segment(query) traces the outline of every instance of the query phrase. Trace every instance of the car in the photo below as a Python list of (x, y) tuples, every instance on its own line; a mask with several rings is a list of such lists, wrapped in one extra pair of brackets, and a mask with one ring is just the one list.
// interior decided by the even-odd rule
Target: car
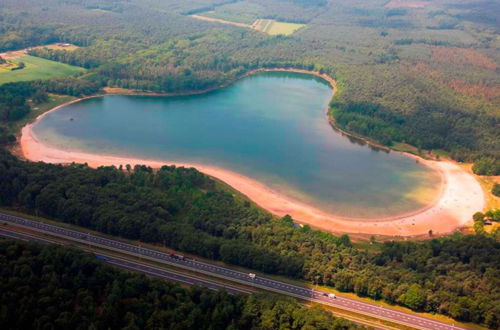
[(326, 297), (329, 295), (326, 293), (321, 294)]
[(327, 296), (332, 299), (336, 299), (336, 295), (332, 293), (331, 293)]

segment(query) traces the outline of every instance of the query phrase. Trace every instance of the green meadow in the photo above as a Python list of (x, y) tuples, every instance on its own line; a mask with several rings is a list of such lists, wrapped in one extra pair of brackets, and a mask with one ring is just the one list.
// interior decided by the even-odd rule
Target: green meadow
[(11, 61), (17, 64), (21, 62), (25, 62), (25, 68), (18, 70), (0, 69), (0, 85), (11, 82), (26, 81), (42, 79), (49, 79), (58, 77), (69, 76), (85, 71), (85, 69), (78, 67), (53, 61), (32, 56), (26, 55)]
[(274, 20), (266, 19), (262, 19), (258, 22), (261, 31), (266, 33), (270, 35), (291, 35), (299, 29), (305, 26), (305, 24), (299, 24), (293, 23), (281, 22)]

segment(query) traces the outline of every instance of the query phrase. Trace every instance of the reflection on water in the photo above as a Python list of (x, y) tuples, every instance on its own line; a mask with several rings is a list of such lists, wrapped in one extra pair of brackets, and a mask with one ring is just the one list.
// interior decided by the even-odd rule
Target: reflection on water
[(439, 183), (439, 176), (410, 158), (368, 145), (362, 140), (344, 136), (329, 125), (326, 116), (326, 109), (331, 97), (331, 90), (325, 82), (309, 75), (283, 73), (263, 73), (240, 80), (228, 88), (201, 95), (170, 97), (109, 96), (86, 100), (49, 114), (34, 127), (35, 135), (53, 146), (95, 152), (176, 161), (202, 163), (228, 169), (248, 176), (290, 196), (334, 214), (349, 217), (377, 218), (415, 210), (432, 201)]

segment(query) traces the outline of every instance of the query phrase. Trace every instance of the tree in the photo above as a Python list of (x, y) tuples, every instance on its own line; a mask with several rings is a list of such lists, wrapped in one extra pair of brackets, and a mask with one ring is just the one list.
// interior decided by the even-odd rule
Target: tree
[(498, 196), (496, 197), (500, 197), (500, 184), (496, 183), (493, 186), (492, 191), (491, 191), (493, 195)]
[(472, 169), (475, 174), (482, 175), (500, 175), (500, 159), (496, 159), (491, 157), (482, 157), (475, 161), (475, 162), (472, 168)]
[(497, 222), (499, 222), (500, 220), (500, 209), (490, 209), (485, 213), (485, 217), (487, 217), (491, 220)]
[(481, 212), (476, 212), (473, 216), (473, 220), (476, 222), (480, 222), (484, 224), (484, 219), (485, 215)]
[(486, 233), (484, 229), (484, 223), (479, 221), (476, 221), (473, 226), (474, 232), (478, 235), (485, 235)]
[(426, 299), (426, 294), (424, 290), (417, 284), (412, 284), (408, 289), (399, 299), (405, 305), (415, 310), (421, 310), (423, 307), (425, 303)]
[(352, 245), (349, 235), (345, 234), (344, 234), (339, 237), (339, 243), (347, 247), (351, 247)]

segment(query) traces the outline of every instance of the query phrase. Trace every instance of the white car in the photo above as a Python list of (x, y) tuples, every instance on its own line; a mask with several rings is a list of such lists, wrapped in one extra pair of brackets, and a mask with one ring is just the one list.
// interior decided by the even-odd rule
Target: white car
[(250, 273), (248, 274), (251, 279), (255, 279), (256, 275), (254, 273)]
[(332, 293), (331, 292), (328, 296), (329, 298), (334, 299), (336, 298), (336, 295)]

